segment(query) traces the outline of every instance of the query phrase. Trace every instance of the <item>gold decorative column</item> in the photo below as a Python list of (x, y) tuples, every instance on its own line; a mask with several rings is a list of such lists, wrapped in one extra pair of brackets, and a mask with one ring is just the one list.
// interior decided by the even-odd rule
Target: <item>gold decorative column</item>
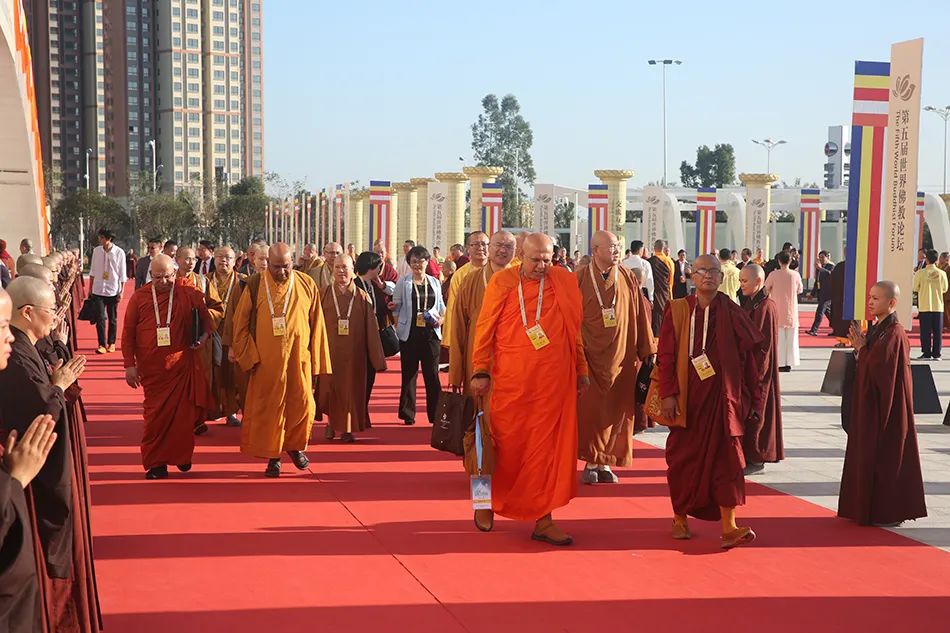
[(595, 170), (594, 175), (608, 186), (608, 205), (610, 221), (610, 230), (619, 236), (623, 236), (626, 219), (627, 181), (635, 175), (633, 170)]
[(398, 182), (393, 184), (394, 196), (398, 198), (398, 207), (400, 216), (397, 221), (397, 233), (396, 244), (401, 249), (403, 243), (407, 240), (412, 240), (416, 243), (420, 243), (417, 220), (417, 196), (416, 187), (410, 182)]
[(745, 243), (736, 247), (738, 248), (745, 247), (751, 249), (754, 255), (761, 249), (765, 258), (770, 257), (769, 230), (769, 222), (771, 213), (770, 204), (771, 186), (780, 179), (776, 174), (750, 173), (741, 173), (738, 178), (746, 188), (746, 214)]
[(437, 181), (448, 184), (448, 193), (446, 203), (446, 207), (448, 215), (448, 231), (446, 239), (446, 251), (443, 256), (447, 255), (448, 249), (452, 244), (464, 243), (466, 229), (464, 219), (465, 205), (465, 183), (469, 178), (465, 173), (451, 172), (442, 172), (434, 174)]
[(482, 185), (486, 183), (494, 183), (497, 177), (503, 173), (504, 168), (495, 166), (476, 166), (472, 167), (463, 167), (464, 174), (471, 180), (470, 193), (470, 231), (481, 230)]
[(366, 213), (364, 209), (364, 201), (368, 198), (368, 194), (365, 190), (351, 193), (349, 198), (350, 206), (348, 210), (349, 214), (349, 241), (353, 243), (357, 254), (367, 250), (366, 245), (367, 237), (364, 233), (364, 217)]
[(415, 241), (424, 245), (431, 251), (434, 245), (428, 243), (430, 240), (428, 226), (428, 183), (437, 181), (433, 178), (413, 178), (409, 181), (416, 189), (417, 210), (416, 215), (417, 227)]

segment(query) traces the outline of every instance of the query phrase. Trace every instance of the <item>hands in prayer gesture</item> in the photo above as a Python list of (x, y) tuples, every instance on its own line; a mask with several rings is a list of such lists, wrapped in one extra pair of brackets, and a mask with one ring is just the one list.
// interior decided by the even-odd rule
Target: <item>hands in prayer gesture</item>
[(34, 479), (44, 464), (49, 452), (57, 439), (57, 435), (54, 431), (54, 421), (50, 415), (41, 415), (36, 417), (18, 443), (16, 430), (10, 430), (5, 447), (4, 465), (11, 477), (25, 487)]
[(858, 323), (852, 322), (849, 331), (848, 337), (856, 353), (859, 352), (866, 346), (866, 334), (862, 332)]
[(72, 385), (83, 374), (86, 363), (86, 356), (76, 356), (66, 362), (59, 360), (53, 367), (51, 381), (54, 385), (59, 387), (64, 391)]

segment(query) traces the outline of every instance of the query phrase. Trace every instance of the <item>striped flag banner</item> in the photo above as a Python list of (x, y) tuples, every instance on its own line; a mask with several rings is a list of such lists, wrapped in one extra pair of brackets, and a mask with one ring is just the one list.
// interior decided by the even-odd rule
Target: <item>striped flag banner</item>
[(334, 190), (335, 191), (334, 198), (335, 234), (335, 241), (343, 246), (343, 232), (342, 228), (343, 212), (343, 184), (336, 184)]
[(319, 206), (319, 213), (320, 219), (319, 223), (321, 227), (318, 239), (320, 243), (319, 245), (321, 252), (323, 248), (329, 240), (328, 237), (329, 232), (328, 199), (327, 193), (325, 188), (322, 188), (320, 193)]
[(483, 183), (482, 190), (481, 229), (490, 236), (502, 229), (503, 189), (503, 184), (497, 183)]
[(713, 253), (715, 249), (716, 201), (716, 187), (697, 188), (696, 201), (696, 256)]
[(925, 205), (925, 196), (924, 192), (917, 192), (916, 203), (915, 225), (914, 238), (915, 239), (914, 252), (915, 257), (918, 250), (923, 248), (924, 240), (924, 231), (925, 219), (924, 215)]
[(855, 68), (847, 226), (847, 260), (843, 314), (844, 320), (867, 320), (867, 297), (871, 286), (880, 278), (881, 260), (881, 228), (884, 144), (888, 115), (890, 63), (886, 62), (855, 61)]
[(388, 243), (392, 192), (391, 181), (371, 181), (369, 188), (369, 243), (371, 248), (375, 240), (382, 240), (388, 250), (393, 246)]
[(608, 212), (609, 206), (608, 185), (604, 184), (590, 184), (588, 187), (588, 238), (587, 242), (589, 246), (593, 236), (597, 231), (608, 230), (609, 224)]
[(802, 189), (800, 196), (801, 219), (800, 228), (801, 262), (800, 271), (804, 279), (813, 279), (815, 274), (815, 264), (820, 247), (820, 189)]

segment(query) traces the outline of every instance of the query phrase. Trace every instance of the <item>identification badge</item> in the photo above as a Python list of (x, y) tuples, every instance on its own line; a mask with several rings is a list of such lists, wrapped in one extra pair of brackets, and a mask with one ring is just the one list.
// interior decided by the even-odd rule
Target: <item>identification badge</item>
[(704, 381), (716, 375), (715, 369), (713, 367), (706, 354), (701, 354), (701, 355), (690, 359), (700, 379)]
[(274, 336), (283, 337), (286, 333), (286, 320), (284, 316), (277, 317), (272, 317), (272, 328)]
[(537, 324), (532, 327), (527, 329), (526, 332), (535, 350), (539, 350), (550, 344), (550, 342), (545, 333), (539, 324)]
[(171, 345), (170, 327), (157, 327), (157, 347), (167, 347)]
[(109, 280), (110, 278), (110, 274), (108, 270), (107, 270), (103, 272), (102, 279), (105, 280)]
[(426, 323), (424, 313), (418, 312), (416, 316), (416, 320), (415, 323), (416, 327), (422, 328), (426, 327)]
[(491, 475), (475, 476), (474, 474), (471, 478), (471, 497), (474, 510), (492, 510), (491, 495)]
[(613, 328), (617, 327), (617, 320), (615, 308), (611, 307), (609, 308), (602, 308), (602, 312), (603, 322), (605, 328)]
[(338, 322), (338, 336), (349, 336), (349, 319), (339, 319)]

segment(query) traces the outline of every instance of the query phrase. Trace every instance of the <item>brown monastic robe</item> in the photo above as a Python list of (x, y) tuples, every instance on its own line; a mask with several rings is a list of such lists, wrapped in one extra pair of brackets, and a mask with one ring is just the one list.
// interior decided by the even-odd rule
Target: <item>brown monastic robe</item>
[(19, 482), (11, 477), (4, 469), (0, 469), (0, 630), (9, 633), (34, 633), (41, 630), (41, 614), (38, 602), (38, 588), (36, 562), (34, 556), (33, 531), (24, 491)]
[[(336, 433), (355, 432), (363, 431), (371, 426), (366, 405), (369, 367), (382, 372), (386, 367), (386, 361), (383, 351), (376, 318), (368, 295), (351, 281), (342, 292), (335, 283), (322, 292), (321, 299), (333, 373), (318, 377), (318, 411), (328, 414), (328, 423)], [(341, 336), (339, 324), (341, 319), (348, 320), (348, 334)], [(336, 304), (332, 292), (336, 295)]]
[(895, 315), (890, 315), (869, 329), (865, 348), (858, 353), (857, 357), (846, 452), (839, 496), (838, 516), (851, 519), (861, 524), (888, 524), (927, 516), (916, 430), (914, 422), (909, 338)]
[(461, 386), (464, 393), (470, 394), (470, 382), (473, 371), (473, 355), (475, 335), (475, 325), (478, 319), (488, 282), (496, 272), (494, 266), (490, 263), (463, 279), (453, 299), (451, 309), (453, 326), (450, 332), (450, 340), (445, 343), (449, 350), (449, 370), (448, 385)]
[(225, 417), (235, 414), (240, 410), (246, 393), (247, 383), (247, 375), (237, 363), (228, 359), (233, 333), (233, 322), (238, 302), (245, 287), (247, 276), (232, 270), (232, 274), (222, 278), (217, 273), (213, 276), (215, 289), (221, 300), (222, 317), (218, 324), (218, 332), (221, 338), (222, 348), (221, 363), (213, 367), (214, 379), (212, 385), (220, 410), (220, 414)]
[[(215, 283), (211, 283), (208, 277), (199, 273), (189, 272), (183, 277), (204, 295), (206, 306), (211, 319), (211, 326), (214, 331), (219, 331), (224, 315), (222, 303)], [(207, 344), (198, 351), (198, 356), (206, 373), (206, 378), (211, 388), (211, 394), (215, 404), (214, 408), (206, 413), (207, 419), (211, 421), (220, 417), (220, 404), (217, 400), (219, 390), (213, 381), (215, 377), (213, 353), (214, 347), (210, 337)], [(204, 422), (200, 421), (195, 425), (197, 426)]]
[(777, 329), (776, 306), (773, 300), (763, 290), (749, 300), (744, 307), (756, 328), (763, 336), (761, 351), (758, 383), (751, 386), (759, 389), (762, 395), (754, 416), (746, 421), (745, 433), (743, 437), (743, 449), (746, 462), (756, 464), (781, 461), (784, 457), (781, 407), (777, 355)]
[[(591, 464), (625, 467), (631, 465), (633, 426), (636, 410), (635, 395), (638, 364), (657, 351), (647, 311), (643, 307), (645, 300), (638, 281), (627, 268), (617, 265), (608, 270), (606, 279), (594, 262), (577, 270), (576, 275), (583, 301), (583, 318), (581, 328), (591, 387), (578, 401), (578, 457)], [(613, 307), (616, 318), (616, 327), (605, 327), (601, 301), (604, 307)], [(599, 301), (594, 284), (601, 295)]]
[(321, 260), (319, 264), (306, 271), (306, 272), (316, 284), (319, 291), (321, 293), (333, 283), (332, 267), (327, 265), (325, 261)]
[(654, 283), (653, 312), (652, 311), (653, 318), (652, 327), (654, 335), (658, 336), (666, 307), (671, 299), (672, 291), (673, 271), (666, 262), (670, 258), (662, 258), (655, 254), (647, 260), (652, 268)]

